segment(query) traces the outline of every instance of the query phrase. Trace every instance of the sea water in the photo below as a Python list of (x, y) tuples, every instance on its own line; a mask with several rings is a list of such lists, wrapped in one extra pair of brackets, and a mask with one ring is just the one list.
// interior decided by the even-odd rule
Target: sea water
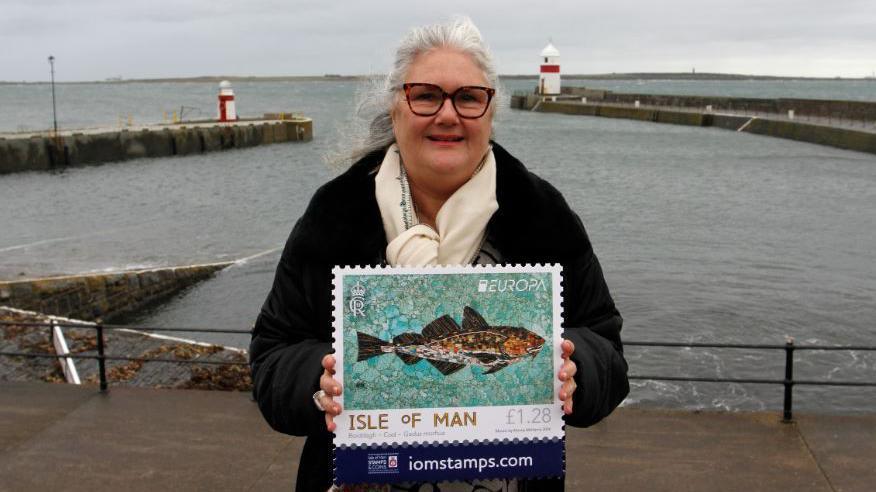
[[(503, 109), (496, 118), (496, 140), (535, 172), (555, 185), (584, 222), (624, 321), (623, 337), (628, 340), (781, 344), (790, 336), (799, 344), (875, 344), (876, 321), (876, 156), (803, 143), (720, 130), (613, 119), (536, 113)], [(314, 140), (184, 157), (145, 159), (59, 171), (0, 175), (0, 279), (251, 258), (180, 294), (175, 299), (128, 319), (132, 324), (249, 329), (270, 287), (282, 245), (316, 188), (337, 173), (322, 158), (344, 138), (344, 124), (353, 111), (355, 82), (235, 83), (240, 114), (253, 117), (268, 111), (299, 111), (314, 119)], [(62, 85), (59, 89), (61, 127), (115, 125), (119, 114), (132, 113), (135, 123), (161, 121), (162, 111), (189, 107), (189, 114), (211, 116), (217, 87), (214, 83)], [(785, 358), (781, 351), (626, 348), (631, 374), (648, 375), (782, 379)], [(782, 386), (646, 381), (634, 381), (628, 403), (695, 408), (756, 409), (781, 407)], [(863, 352), (803, 352), (796, 355), (797, 378), (876, 381), (876, 354)], [(872, 411), (876, 389), (795, 387), (795, 411)], [(44, 109), (44, 86), (0, 86), (0, 97), (13, 116), (4, 130), (47, 128), (52, 114)], [(811, 96), (839, 97), (852, 86), (806, 87)], [(217, 335), (207, 341), (247, 347), (248, 336)], [(658, 92), (682, 92), (681, 85), (665, 81)], [(531, 81), (511, 81), (509, 90), (529, 88)], [(753, 94), (777, 95), (752, 81)]]

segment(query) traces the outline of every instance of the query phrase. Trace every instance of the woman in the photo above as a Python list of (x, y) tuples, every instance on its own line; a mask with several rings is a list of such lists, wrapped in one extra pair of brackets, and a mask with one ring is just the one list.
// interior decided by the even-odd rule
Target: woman
[[(335, 360), (331, 355), (331, 268), (335, 265), (413, 265), (487, 263), (562, 263), (564, 280), (564, 363), (559, 375), (566, 423), (575, 426), (593, 425), (611, 412), (629, 391), (620, 337), (621, 321), (582, 223), (554, 187), (527, 171), (519, 161), (490, 139), (498, 80), (491, 58), (476, 27), (466, 18), (446, 24), (414, 29), (403, 40), (383, 91), (383, 109), (373, 121), (364, 148), (354, 152), (355, 162), (346, 172), (320, 188), (292, 231), (279, 262), (274, 283), (256, 323), (250, 348), (255, 397), (268, 423), (279, 432), (308, 437), (300, 460), (297, 490), (327, 490), (331, 481), (333, 417), (342, 409), (332, 398), (342, 393), (341, 383), (333, 378)], [(531, 481), (510, 484), (511, 489), (562, 490), (561, 480)]]

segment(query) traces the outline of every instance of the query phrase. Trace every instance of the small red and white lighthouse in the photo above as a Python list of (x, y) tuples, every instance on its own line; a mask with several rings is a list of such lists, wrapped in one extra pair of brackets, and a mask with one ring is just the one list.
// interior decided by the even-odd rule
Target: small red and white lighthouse
[(561, 90), (559, 56), (559, 52), (551, 42), (541, 52), (542, 63), (540, 67), (539, 86), (539, 94), (544, 95), (559, 95)]
[(229, 81), (225, 80), (220, 82), (218, 100), (218, 118), (219, 122), (236, 121), (237, 117), (234, 98), (234, 94)]

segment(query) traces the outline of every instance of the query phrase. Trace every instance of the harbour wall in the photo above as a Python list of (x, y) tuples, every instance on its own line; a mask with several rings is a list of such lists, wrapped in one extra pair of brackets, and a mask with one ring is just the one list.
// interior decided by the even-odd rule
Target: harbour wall
[(232, 262), (217, 263), (166, 268), (68, 276), (9, 281), (0, 281), (0, 305), (52, 315), (85, 320), (93, 320), (99, 317), (105, 320), (134, 311), (170, 296), (194, 284), (210, 277), (218, 271), (232, 264)]
[(876, 154), (876, 133), (860, 131), (846, 128), (817, 125), (787, 120), (780, 120), (697, 111), (687, 111), (612, 105), (584, 103), (568, 100), (542, 101), (540, 96), (526, 96), (514, 95), (511, 102), (512, 108), (543, 112), (618, 118), (693, 126), (713, 127), (762, 135), (789, 139), (839, 148), (843, 149)]
[(586, 97), (594, 102), (600, 102), (632, 105), (638, 100), (641, 105), (687, 107), (702, 110), (711, 105), (714, 111), (728, 110), (744, 112), (786, 114), (792, 109), (797, 117), (814, 117), (841, 120), (858, 120), (868, 122), (876, 122), (876, 102), (787, 98), (753, 98), (650, 94), (623, 93), (580, 87), (562, 87), (563, 95)]
[(287, 142), (310, 141), (313, 137), (312, 119), (301, 117), (287, 118), (282, 114), (266, 114), (264, 119), (221, 123), (200, 123), (181, 125), (159, 125), (134, 129), (124, 129), (99, 132), (76, 132), (55, 136), (37, 135), (21, 138), (0, 138), (0, 174), (25, 171), (46, 170), (78, 165), (114, 162), (146, 157), (158, 157), (181, 156), (232, 149)]

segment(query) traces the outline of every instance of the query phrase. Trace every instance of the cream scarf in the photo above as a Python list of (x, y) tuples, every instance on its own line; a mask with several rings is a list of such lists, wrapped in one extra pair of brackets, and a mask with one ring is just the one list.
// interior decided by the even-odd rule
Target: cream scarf
[(388, 242), (386, 253), (387, 262), (393, 266), (462, 265), (470, 264), (478, 253), (485, 236), (487, 223), (498, 208), (496, 197), (496, 164), (492, 149), (488, 152), (476, 173), (443, 204), (436, 217), (437, 231), (428, 225), (420, 224), (414, 207), (404, 166), (401, 161), (397, 145), (393, 144), (388, 150), (375, 178), (376, 196)]

